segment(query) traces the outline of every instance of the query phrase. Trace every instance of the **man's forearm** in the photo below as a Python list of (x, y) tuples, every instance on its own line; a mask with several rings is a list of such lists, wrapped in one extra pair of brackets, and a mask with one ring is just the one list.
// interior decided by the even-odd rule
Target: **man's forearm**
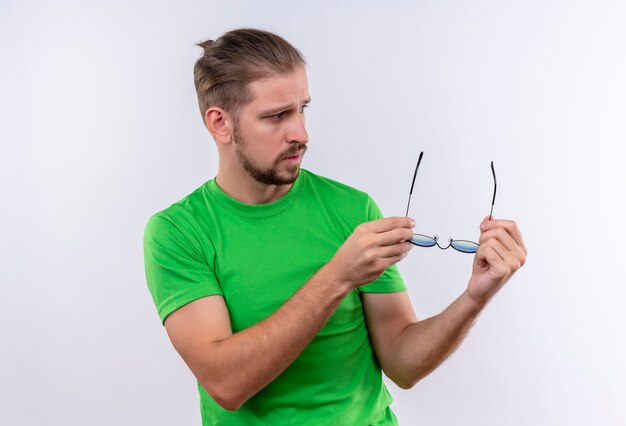
[(323, 327), (349, 290), (335, 282), (326, 269), (322, 268), (286, 302), (274, 313), (262, 321), (223, 340), (212, 344), (204, 364), (210, 366), (201, 382), (218, 403), (228, 409), (237, 409), (248, 399), (270, 383), (292, 363)]
[(393, 349), (389, 351), (392, 355), (385, 367), (385, 373), (397, 384), (403, 388), (408, 389), (431, 372), (450, 356), (462, 342), (485, 305), (485, 302), (478, 302), (471, 298), (466, 291), (458, 298), (443, 312), (430, 318), (416, 322), (407, 327), (392, 343)]

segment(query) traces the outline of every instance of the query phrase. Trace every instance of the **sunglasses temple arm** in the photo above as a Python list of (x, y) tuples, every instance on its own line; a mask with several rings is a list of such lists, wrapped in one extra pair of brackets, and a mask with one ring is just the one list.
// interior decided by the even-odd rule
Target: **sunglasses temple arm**
[(414, 187), (416, 177), (418, 169), (422, 159), (423, 155), (423, 151), (421, 151), (419, 156), (417, 164), (415, 169), (413, 178), (411, 186), (406, 210), (405, 217), (408, 217), (408, 213), (412, 194)]
[(493, 209), (495, 202), (497, 187), (497, 183), (495, 171), (493, 163), (493, 161), (491, 161), (491, 168), (494, 180), (494, 189), (490, 213), (489, 220), (492, 220), (492, 215)]

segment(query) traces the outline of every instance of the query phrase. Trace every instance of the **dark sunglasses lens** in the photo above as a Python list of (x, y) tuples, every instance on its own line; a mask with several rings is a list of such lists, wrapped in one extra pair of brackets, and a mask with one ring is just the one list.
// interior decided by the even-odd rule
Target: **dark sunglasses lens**
[(431, 237), (426, 236), (421, 234), (413, 234), (411, 241), (414, 244), (423, 247), (431, 247), (435, 245), (436, 245), (436, 240)]
[(461, 252), (468, 253), (475, 253), (479, 247), (479, 244), (478, 244), (474, 242), (462, 240), (455, 240), (451, 242), (451, 246), (455, 249)]

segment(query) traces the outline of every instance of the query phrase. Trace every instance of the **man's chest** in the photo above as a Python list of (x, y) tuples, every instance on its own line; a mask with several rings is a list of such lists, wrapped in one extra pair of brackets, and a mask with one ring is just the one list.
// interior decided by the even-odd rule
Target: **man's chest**
[(237, 227), (229, 227), (215, 243), (216, 259), (215, 263), (216, 273), (230, 314), (233, 331), (244, 329), (262, 320), (274, 312), (316, 272), (329, 261), (349, 234), (349, 230), (331, 229), (322, 226), (304, 223), (299, 225), (280, 223), (267, 222), (263, 227), (253, 223), (244, 223)]

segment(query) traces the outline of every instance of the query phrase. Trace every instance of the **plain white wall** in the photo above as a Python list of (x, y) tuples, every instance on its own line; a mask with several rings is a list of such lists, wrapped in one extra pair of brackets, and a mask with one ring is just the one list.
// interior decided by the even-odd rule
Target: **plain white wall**
[[(412, 172), (419, 150), (426, 151), (410, 211), (423, 232), (462, 238), (478, 238), (478, 223), (489, 212), (492, 184), (488, 161), (494, 160), (499, 179), (495, 216), (517, 219), (530, 251), (527, 264), (484, 311), (464, 345), (450, 360), (408, 392), (388, 384), (395, 399), (393, 407), (403, 425), (621, 425), (626, 424), (626, 341), (624, 259), (626, 96), (626, 5), (620, 1), (579, 1), (383, 2), (91, 1), (0, 1), (0, 277), (3, 305), (0, 311), (0, 425), (187, 425), (200, 424), (195, 381), (168, 341), (145, 284), (141, 241), (147, 217), (183, 197), (216, 174), (217, 152), (201, 121), (193, 88), (192, 67), (201, 50), (193, 44), (241, 25), (277, 31), (307, 56), (312, 104), (307, 113), (311, 140), (304, 167), (370, 192), (386, 215), (403, 215)], [(462, 292), (470, 273), (471, 257), (456, 252), (417, 248), (399, 265), (420, 318), (436, 314)]]

